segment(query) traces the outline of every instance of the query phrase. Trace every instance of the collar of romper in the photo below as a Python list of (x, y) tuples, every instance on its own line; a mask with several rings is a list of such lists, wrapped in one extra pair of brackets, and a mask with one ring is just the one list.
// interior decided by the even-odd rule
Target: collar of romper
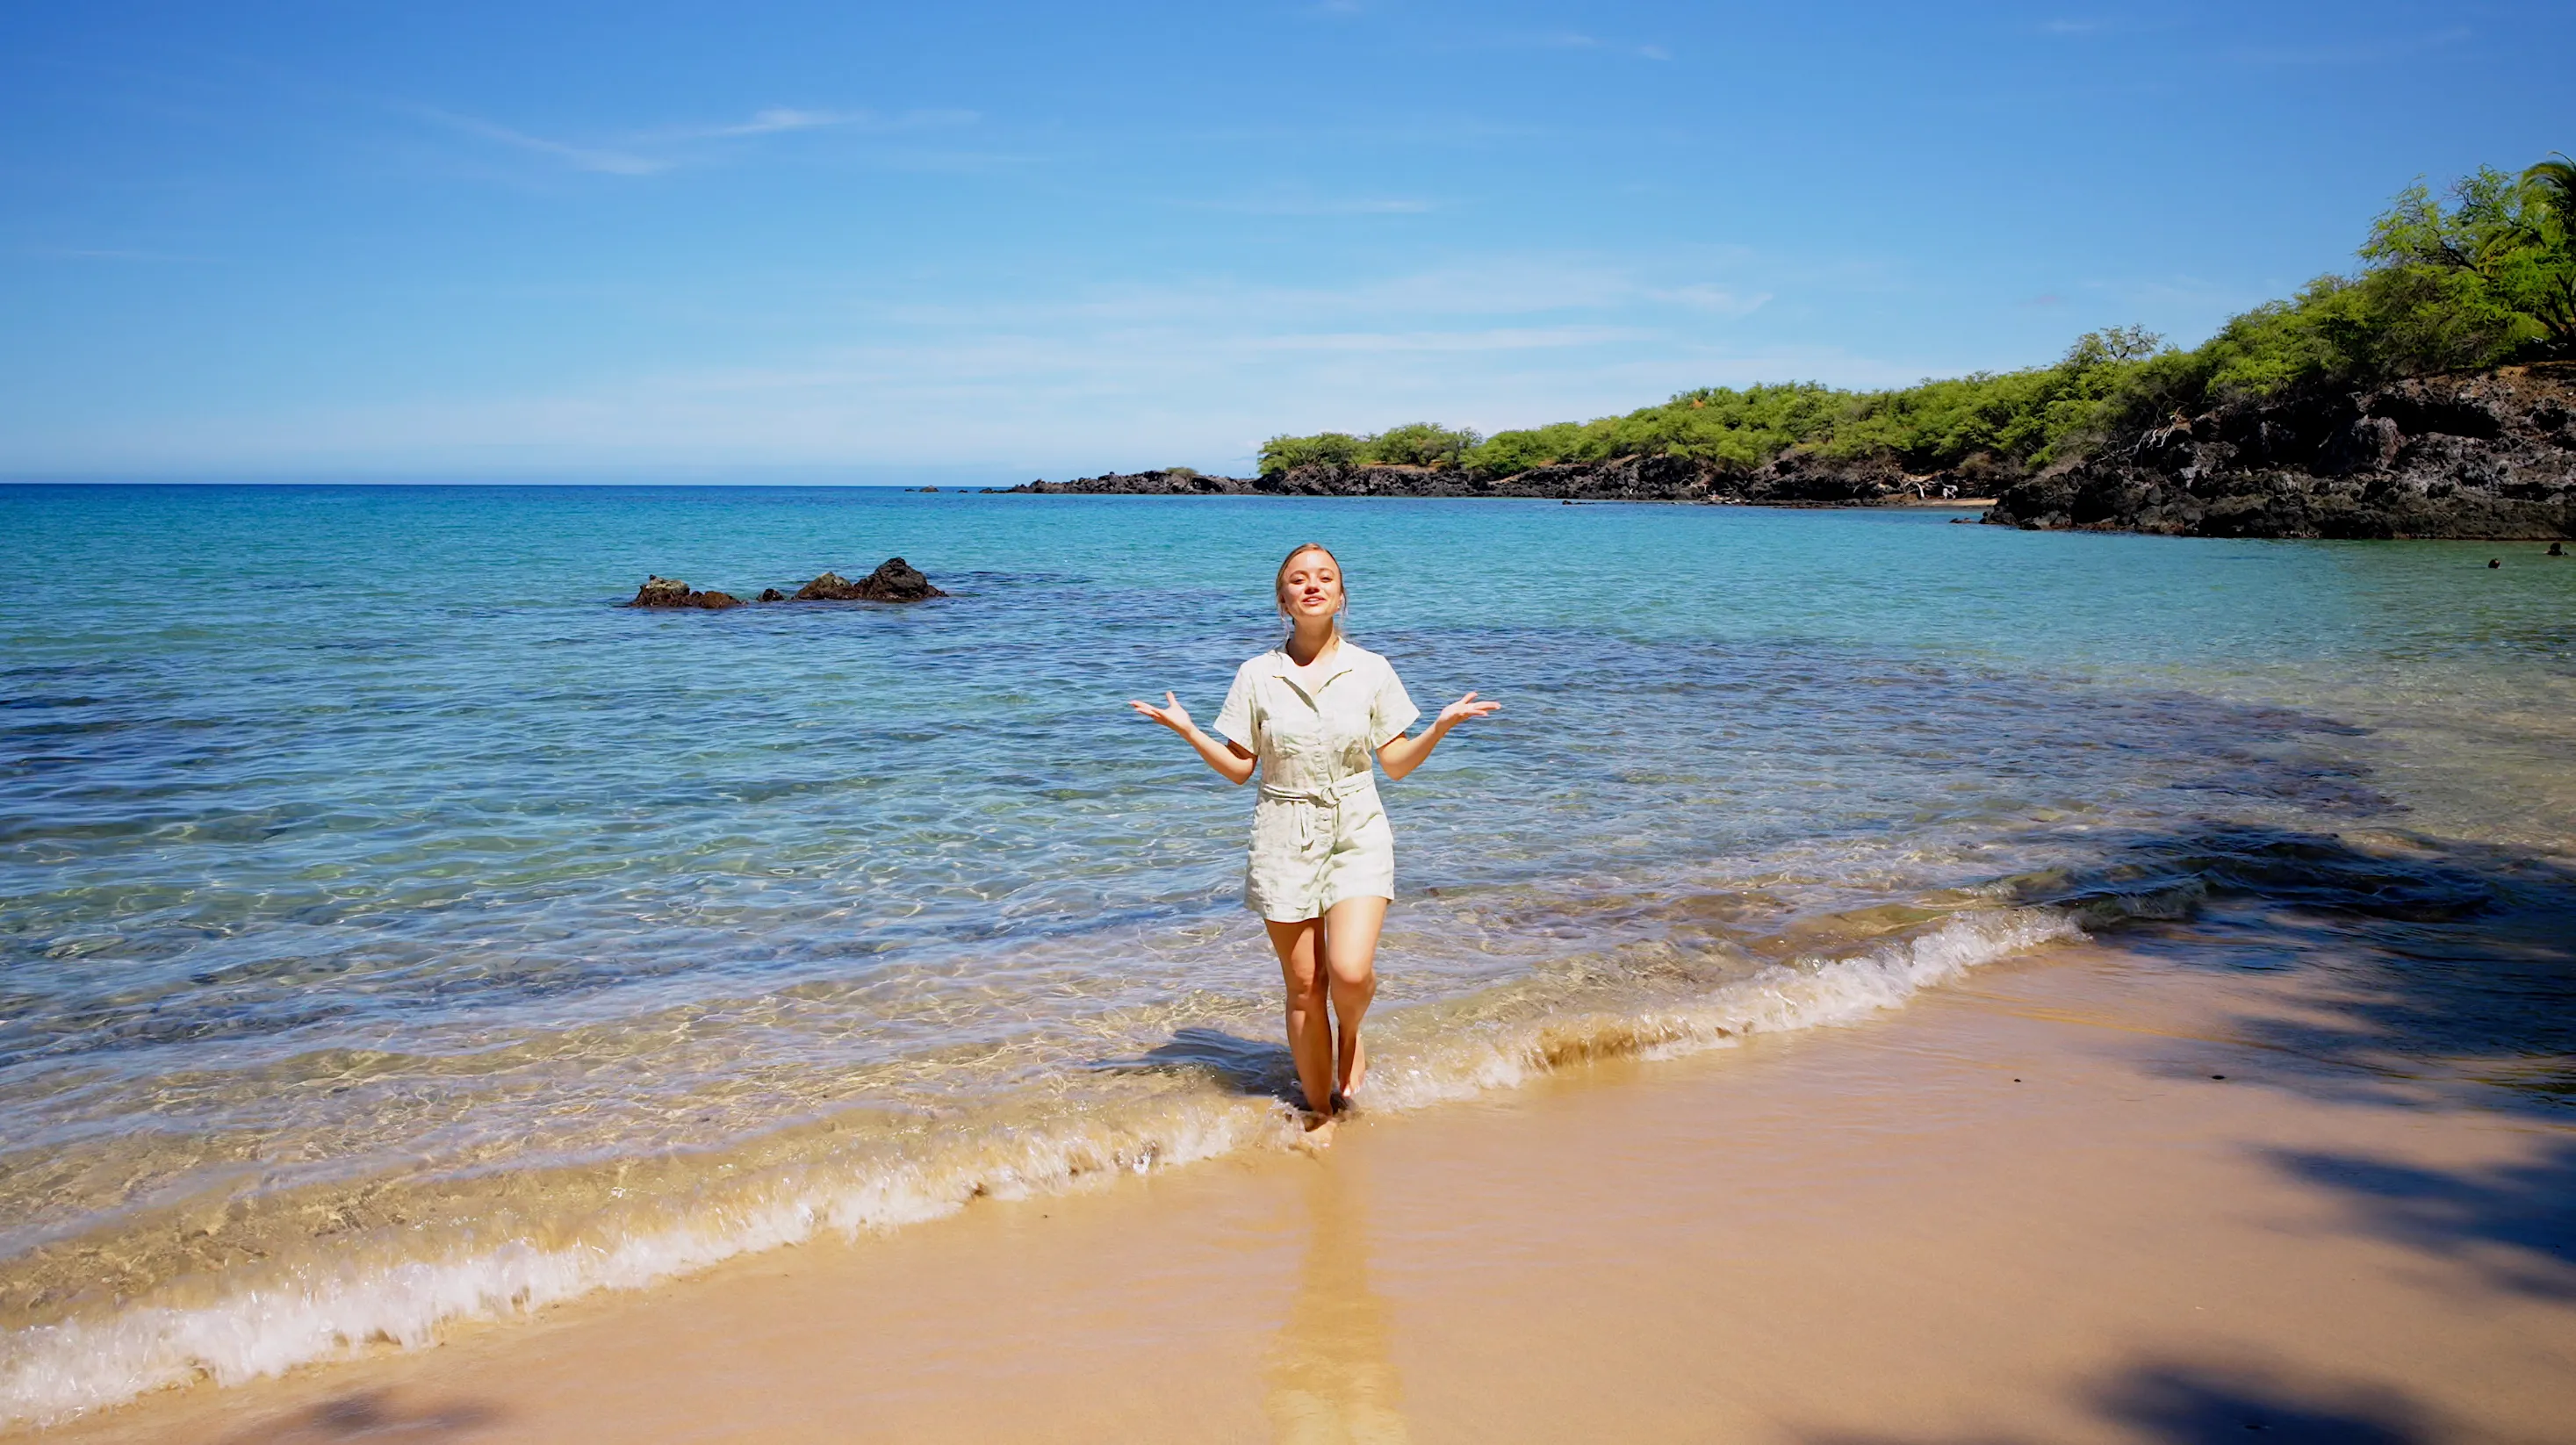
[[(1292, 686), (1312, 707), (1313, 696), (1355, 668), (1356, 662), (1342, 662), (1331, 672), (1313, 684), (1311, 690), (1297, 679), (1297, 665), (1283, 648), (1275, 648), (1272, 655), (1279, 660), (1279, 666), (1274, 669), (1274, 676)], [(1335, 651), (1338, 662), (1344, 646), (1337, 643)]]

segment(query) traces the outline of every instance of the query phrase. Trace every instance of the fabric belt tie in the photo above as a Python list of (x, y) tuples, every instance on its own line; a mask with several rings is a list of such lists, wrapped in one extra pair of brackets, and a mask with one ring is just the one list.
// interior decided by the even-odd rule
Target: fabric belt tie
[(1316, 885), (1320, 885), (1331, 858), (1330, 843), (1337, 831), (1342, 804), (1363, 797), (1375, 800), (1374, 775), (1364, 770), (1315, 787), (1291, 788), (1264, 781), (1259, 784), (1260, 800), (1302, 804), (1295, 812), (1297, 820), (1297, 850), (1302, 858), (1322, 843), (1325, 849), (1316, 861)]

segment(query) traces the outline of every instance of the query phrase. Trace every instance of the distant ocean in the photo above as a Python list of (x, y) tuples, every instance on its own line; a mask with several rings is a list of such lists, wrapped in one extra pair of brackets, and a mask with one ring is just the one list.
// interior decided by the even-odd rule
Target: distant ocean
[[(1323, 540), (1348, 568), (1354, 636), (1390, 657), (1426, 712), (1471, 687), (1507, 705), (1386, 792), (1403, 891), (1385, 938), (1370, 1109), (1415, 1110), (1603, 1055), (1674, 1053), (1865, 1017), (1987, 962), (2122, 929), (2164, 939), (2174, 965), (2259, 966), (2283, 909), (2363, 934), (2550, 901), (2576, 851), (2576, 563), (2527, 544), (2230, 543), (1949, 526), (1951, 513), (1493, 502), (1041, 497), (828, 489), (18, 486), (0, 489), (0, 1424), (45, 1421), (168, 1384), (257, 1374), (839, 1230), (893, 1226), (1105, 1171), (1148, 1171), (1285, 1141), (1276, 968), (1237, 893), (1250, 802), (1122, 704), (1169, 688), (1209, 720), (1235, 663), (1277, 638), (1269, 577), (1292, 543)], [(915, 607), (777, 604), (712, 614), (620, 610), (648, 572), (748, 595), (901, 554), (954, 595)]]

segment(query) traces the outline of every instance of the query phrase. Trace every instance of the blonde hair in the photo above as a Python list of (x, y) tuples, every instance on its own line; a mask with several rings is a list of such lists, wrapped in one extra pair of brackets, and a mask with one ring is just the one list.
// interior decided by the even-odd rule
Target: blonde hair
[(1288, 601), (1286, 587), (1287, 576), (1292, 565), (1299, 557), (1311, 552), (1320, 552), (1331, 560), (1338, 584), (1343, 592), (1343, 606), (1331, 617), (1332, 637), (1337, 640), (1343, 637), (1342, 617), (1349, 602), (1347, 583), (1337, 557), (1331, 550), (1320, 543), (1309, 541), (1294, 547), (1281, 561), (1274, 580), (1275, 603), (1282, 617), (1291, 621), (1293, 634), (1294, 615)]

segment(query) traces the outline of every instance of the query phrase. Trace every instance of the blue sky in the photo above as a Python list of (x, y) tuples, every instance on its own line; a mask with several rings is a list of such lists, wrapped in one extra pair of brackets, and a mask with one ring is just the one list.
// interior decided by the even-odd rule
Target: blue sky
[(2082, 6), (1269, 3), (1114, 6), (785, 4), (126, 5), (98, 0), (0, 11), (0, 474), (689, 475), (739, 479), (993, 480), (1175, 463), (1242, 471), (1264, 435), (1430, 419), (1491, 429), (1628, 410), (1691, 386), (1812, 378), (1856, 387), (2049, 362), (2083, 329), (2134, 321), (2192, 343), (2233, 312), (2350, 262), (2369, 217), (2402, 185), (2576, 148), (2566, 73), (2576, 7), (2383, 4)]

